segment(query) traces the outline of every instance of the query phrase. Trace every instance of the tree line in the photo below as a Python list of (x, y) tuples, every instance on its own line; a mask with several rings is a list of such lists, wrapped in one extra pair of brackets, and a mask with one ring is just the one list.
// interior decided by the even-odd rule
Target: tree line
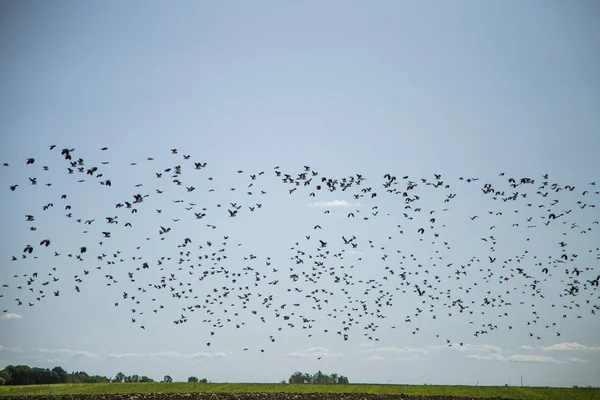
[(82, 371), (67, 373), (62, 367), (58, 366), (51, 369), (46, 368), (30, 367), (26, 365), (9, 365), (0, 371), (0, 385), (21, 385), (44, 384), (71, 383), (91, 383), (110, 382), (108, 377), (96, 375), (90, 375)]
[[(136, 374), (130, 375), (126, 375), (122, 372), (118, 372), (113, 378), (97, 375), (91, 375), (81, 371), (69, 373), (59, 366), (50, 369), (46, 368), (32, 367), (25, 365), (10, 365), (0, 371), (0, 385), (24, 385), (47, 384), (72, 383), (121, 383), (154, 382), (154, 380), (146, 376), (141, 376)], [(193, 383), (209, 383), (206, 378), (199, 379), (194, 376), (188, 377), (188, 382)], [(165, 375), (162, 382), (171, 382), (173, 381), (170, 375)]]
[(288, 382), (291, 384), (349, 384), (348, 378), (344, 376), (333, 373), (329, 375), (323, 373), (319, 370), (317, 373), (313, 374), (297, 372), (290, 376)]
[(113, 378), (97, 375), (91, 375), (82, 371), (73, 372), (69, 373), (59, 366), (50, 369), (46, 368), (32, 367), (25, 365), (10, 365), (0, 371), (0, 385), (24, 385), (47, 384), (74, 383), (97, 383), (120, 382), (154, 382), (154, 380), (146, 376), (132, 375), (128, 376), (120, 372)]
[[(0, 385), (24, 385), (47, 384), (72, 383), (104, 383), (113, 382), (117, 383), (150, 382), (154, 382), (154, 380), (146, 376), (141, 376), (136, 374), (128, 376), (121, 372), (117, 373), (114, 378), (97, 375), (90, 375), (82, 371), (73, 372), (69, 373), (59, 366), (50, 369), (46, 368), (32, 367), (25, 365), (9, 365), (0, 371)], [(347, 377), (333, 373), (329, 375), (319, 371), (314, 374), (296, 372), (290, 376), (288, 383), (307, 384), (348, 384), (349, 382)], [(188, 377), (188, 382), (195, 383), (207, 383), (207, 378), (199, 379), (194, 376)], [(172, 378), (168, 375), (164, 375), (163, 382), (172, 382)]]

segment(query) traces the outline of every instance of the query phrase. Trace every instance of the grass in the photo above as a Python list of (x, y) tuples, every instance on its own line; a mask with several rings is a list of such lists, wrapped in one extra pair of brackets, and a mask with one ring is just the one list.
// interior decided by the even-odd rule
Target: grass
[(93, 394), (170, 393), (273, 393), (358, 393), (381, 394), (432, 395), (440, 395), (474, 397), (500, 397), (510, 399), (535, 400), (600, 400), (600, 388), (563, 388), (529, 387), (480, 386), (390, 385), (357, 384), (343, 385), (260, 384), (256, 383), (211, 383), (207, 384), (174, 382), (176, 383), (118, 383), (35, 385), (21, 386), (0, 386), (0, 396), (62, 395)]

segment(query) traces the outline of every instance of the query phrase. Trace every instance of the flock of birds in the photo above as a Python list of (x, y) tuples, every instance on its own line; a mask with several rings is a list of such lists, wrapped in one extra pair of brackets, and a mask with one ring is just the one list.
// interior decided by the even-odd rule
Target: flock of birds
[[(209, 164), (171, 148), (167, 165), (159, 166), (153, 157), (124, 166), (118, 175), (107, 176), (113, 161), (88, 162), (73, 148), (50, 146), (49, 161), (26, 157), (18, 165), (3, 163), (2, 183), (14, 178), (9, 172), (18, 168), (20, 180), (10, 181), (4, 192), (6, 204), (37, 204), (20, 218), (25, 227), (9, 226), (23, 246), (4, 256), (0, 302), (4, 314), (35, 306), (54, 297), (84, 293), (90, 281), (106, 285), (116, 297), (109, 306), (128, 309), (127, 320), (145, 330), (149, 318), (171, 312), (171, 323), (182, 326), (196, 312), (207, 326), (208, 347), (219, 328), (243, 329), (249, 319), (275, 325), (267, 340), (274, 342), (279, 331), (302, 328), (311, 337), (315, 331), (336, 335), (345, 342), (355, 335), (377, 342), (382, 329), (408, 329), (417, 336), (425, 319), (441, 320), (437, 336), (449, 346), (455, 341), (443, 336), (446, 323), (462, 322), (476, 338), (499, 329), (514, 330), (539, 341), (544, 335), (560, 336), (560, 326), (568, 320), (595, 316), (600, 306), (598, 291), (600, 277), (593, 264), (600, 259), (596, 182), (587, 182), (583, 188), (554, 182), (548, 175), (529, 178), (500, 175), (487, 182), (471, 177), (446, 178), (440, 174), (418, 179), (386, 173), (375, 179), (356, 174), (340, 177), (325, 176), (306, 165), (295, 171), (284, 171), (278, 166), (266, 171), (234, 171), (240, 185), (232, 187), (212, 176)], [(264, 234), (259, 225), (283, 207), (284, 200), (271, 203), (268, 198), (294, 197), (313, 205), (314, 221), (303, 220), (305, 230), (285, 251), (291, 252), (285, 261), (267, 254), (273, 244), (284, 239), (284, 233), (254, 240), (267, 245), (253, 252), (234, 239), (237, 233), (250, 230)], [(467, 240), (467, 248), (455, 249), (454, 243)], [(123, 182), (130, 178), (143, 182), (129, 186)], [(107, 157), (111, 151), (104, 146), (98, 156)], [(49, 178), (57, 173), (59, 188)], [(98, 196), (99, 184), (106, 193)], [(487, 208), (477, 211), (474, 203)]]

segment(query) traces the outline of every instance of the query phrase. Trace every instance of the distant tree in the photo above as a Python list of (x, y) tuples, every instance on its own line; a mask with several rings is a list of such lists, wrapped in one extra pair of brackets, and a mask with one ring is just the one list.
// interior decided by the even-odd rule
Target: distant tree
[(194, 376), (190, 376), (188, 379), (188, 383), (198, 383), (199, 381), (199, 379), (198, 378)]
[(202, 378), (200, 381), (200, 383), (207, 384), (205, 383), (209, 383), (208, 382), (206, 378)]
[(300, 372), (296, 371), (292, 376), (290, 376), (289, 380), (288, 380), (290, 384), (300, 384), (305, 383), (304, 379), (304, 375)]
[(163, 382), (172, 382), (172, 379), (170, 375), (165, 375), (163, 379)]
[(114, 379), (117, 382), (124, 382), (126, 376), (121, 372), (120, 372), (118, 373), (117, 373)]
[(5, 370), (1, 370), (0, 373), (0, 379), (1, 379), (3, 383), (0, 384), (8, 384), (10, 379), (10, 375), (9, 375), (8, 371)]
[(95, 375), (91, 376), (82, 371), (79, 371), (68, 374), (67, 379), (67, 383), (93, 383), (110, 382), (109, 378), (103, 376)]
[(319, 383), (323, 383), (323, 373), (319, 370), (314, 376), (314, 383), (321, 384)]
[(13, 385), (21, 385), (34, 384), (35, 382), (29, 377), (31, 368), (29, 366), (19, 365), (16, 366), (10, 365), (5, 368), (5, 370), (9, 376), (7, 383)]
[(316, 384), (347, 384), (349, 383), (347, 378), (341, 375), (334, 373), (330, 375), (325, 374), (321, 371), (319, 371), (313, 375), (306, 373), (296, 372), (287, 380), (291, 384), (305, 384), (309, 383)]
[(150, 382), (154, 382), (154, 380), (146, 376), (142, 376), (141, 378), (140, 376), (139, 382), (145, 382), (143, 383)]
[(68, 373), (67, 382), (70, 383), (86, 383), (88, 382), (90, 378), (88, 374), (84, 372), (80, 371), (76, 371), (69, 374)]
[(85, 382), (88, 383), (108, 383), (110, 379), (104, 376), (94, 375), (93, 376), (89, 376), (87, 381)]
[(139, 382), (140, 380), (140, 379), (139, 375), (135, 374), (131, 376), (131, 381), (134, 382)]
[(68, 379), (68, 374), (62, 367), (58, 366), (57, 366), (52, 369), (53, 374), (57, 377), (59, 383), (67, 383)]

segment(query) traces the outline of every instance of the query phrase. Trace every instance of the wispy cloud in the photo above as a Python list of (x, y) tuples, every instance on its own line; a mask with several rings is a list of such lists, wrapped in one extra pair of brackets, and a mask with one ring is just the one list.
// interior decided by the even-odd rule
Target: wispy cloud
[(107, 354), (108, 359), (109, 358), (117, 359), (136, 358), (141, 358), (142, 355), (141, 354), (133, 353), (111, 353)]
[(359, 203), (352, 203), (345, 200), (333, 200), (331, 201), (325, 201), (315, 202), (309, 203), (309, 207), (359, 207), (363, 205)]
[(474, 351), (484, 351), (498, 353), (502, 352), (502, 350), (500, 347), (493, 345), (477, 345), (465, 344), (464, 348)]
[(500, 353), (503, 351), (500, 347), (493, 345), (481, 344), (483, 345), (475, 345), (466, 343), (462, 345), (459, 343), (452, 343), (451, 347), (450, 345), (439, 346), (429, 346), (430, 349), (437, 351), (453, 351), (476, 352), (481, 352)]
[(469, 355), (468, 354), (467, 359), (480, 360), (508, 362), (531, 363), (552, 363), (556, 364), (561, 363), (573, 363), (575, 362), (584, 363), (589, 361), (579, 358), (573, 358), (571, 357), (561, 360), (551, 357), (539, 355), (527, 354), (528, 355), (519, 354), (511, 355), (506, 357), (499, 354), (494, 353), (492, 354), (481, 355), (477, 354)]
[(42, 353), (57, 354), (64, 355), (76, 358), (82, 358), (86, 357), (89, 358), (95, 358), (100, 356), (95, 353), (87, 351), (75, 350), (68, 349), (64, 348), (59, 349), (37, 348), (32, 351)]
[(426, 348), (414, 348), (406, 346), (401, 348), (389, 347), (383, 347), (363, 350), (363, 352), (368, 353), (373, 353), (377, 352), (378, 353), (397, 354), (401, 354), (416, 353), (425, 354), (429, 352)]
[(213, 358), (222, 358), (227, 357), (227, 353), (219, 352), (210, 353), (206, 352), (199, 352), (186, 354), (170, 351), (161, 351), (163, 352), (139, 353), (130, 352), (128, 353), (108, 353), (106, 357), (114, 359), (152, 359), (156, 360), (165, 359), (190, 359)]
[(206, 352), (186, 353), (185, 354), (172, 351), (166, 351), (142, 353), (129, 352), (123, 353), (110, 353), (105, 351), (97, 352), (93, 352), (81, 350), (76, 350), (65, 348), (32, 348), (24, 350), (19, 348), (9, 347), (0, 345), (0, 352), (23, 352), (50, 356), (63, 359), (66, 357), (73, 358), (98, 358), (121, 359), (147, 359), (151, 360), (174, 359), (190, 359), (213, 358), (223, 358), (228, 356), (223, 352), (216, 352), (210, 353)]
[(23, 316), (19, 314), (15, 313), (5, 313), (0, 319), (6, 320), (15, 319), (23, 319)]
[(12, 352), (19, 353), (24, 351), (21, 348), (17, 347), (9, 347), (1, 345), (0, 346), (0, 352)]
[(467, 356), (467, 359), (480, 360), (489, 360), (502, 361), (506, 361), (505, 357), (499, 354), (494, 353), (492, 354), (480, 355), (476, 354)]
[(310, 357), (325, 357), (323, 356), (332, 357), (338, 357), (343, 356), (343, 353), (333, 353), (329, 348), (321, 347), (314, 347), (306, 349), (299, 350), (288, 353), (282, 354), (286, 356), (303, 358)]
[(380, 356), (373, 356), (366, 358), (366, 361), (375, 362), (382, 362), (389, 361), (385, 358)]
[(397, 357), (396, 360), (403, 361), (415, 361), (422, 360), (425, 358), (419, 355), (409, 355), (411, 356), (403, 357)]
[(589, 360), (585, 359), (583, 359), (575, 357), (568, 357), (564, 359), (569, 362), (587, 363), (589, 362)]
[(541, 349), (548, 351), (600, 351), (600, 346), (586, 346), (582, 344), (575, 342), (563, 342), (565, 343), (560, 343), (550, 346), (544, 347)]
[(507, 361), (513, 362), (536, 363), (559, 363), (562, 362), (554, 358), (545, 356), (537, 355), (512, 355), (506, 358)]
[(458, 343), (452, 343), (452, 345), (433, 345), (419, 348), (404, 346), (406, 347), (383, 347), (361, 350), (365, 353), (403, 354), (409, 354), (413, 355), (420, 354), (426, 354), (434, 352), (445, 351), (476, 352), (501, 353), (502, 349), (499, 346), (482, 344), (483, 345), (463, 344), (462, 346)]

